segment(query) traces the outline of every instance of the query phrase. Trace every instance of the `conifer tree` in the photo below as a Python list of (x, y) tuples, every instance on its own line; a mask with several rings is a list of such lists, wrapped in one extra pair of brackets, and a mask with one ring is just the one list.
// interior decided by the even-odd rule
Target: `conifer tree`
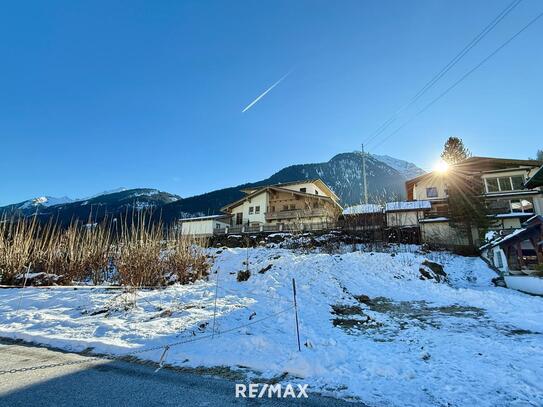
[(472, 230), (476, 230), (480, 232), (486, 231), (491, 223), (490, 214), (483, 195), (483, 184), (478, 176), (462, 170), (461, 166), (454, 165), (463, 161), (471, 156), (470, 151), (466, 148), (461, 139), (454, 137), (450, 137), (445, 144), (441, 156), (444, 161), (451, 165), (447, 178), (449, 213), (449, 222), (451, 226), (467, 237), (468, 244), (473, 247), (474, 245)]
[(449, 137), (444, 146), (444, 149), (441, 155), (441, 159), (450, 165), (454, 165), (470, 157), (471, 155), (470, 151), (464, 146), (462, 139), (455, 137)]

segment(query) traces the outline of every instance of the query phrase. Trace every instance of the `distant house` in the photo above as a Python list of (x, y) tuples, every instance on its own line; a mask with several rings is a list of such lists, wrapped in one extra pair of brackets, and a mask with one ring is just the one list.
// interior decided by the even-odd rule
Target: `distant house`
[(180, 219), (181, 234), (185, 236), (195, 236), (199, 237), (204, 236), (212, 236), (216, 230), (224, 229), (226, 227), (230, 224), (230, 215), (210, 215), (212, 216), (206, 216)]
[[(340, 217), (340, 224), (343, 229), (353, 231), (357, 231), (378, 230), (383, 228), (385, 224), (384, 206), (376, 204), (361, 204), (345, 208)], [(374, 240), (377, 236), (373, 236)]]
[(320, 179), (312, 179), (264, 186), (242, 190), (246, 194), (242, 198), (222, 208), (221, 211), (231, 216), (230, 232), (241, 228), (245, 231), (304, 230), (324, 228), (328, 224), (335, 223), (342, 209), (336, 194)]
[(387, 227), (415, 227), (419, 226), (419, 219), (424, 218), (426, 212), (428, 212), (431, 208), (431, 202), (424, 200), (422, 201), (416, 201), (390, 202), (385, 205), (386, 221)]
[[(521, 227), (522, 223), (535, 214), (543, 214), (543, 189), (530, 181), (534, 178), (542, 163), (534, 160), (524, 160), (478, 157), (471, 157), (455, 165), (445, 172), (433, 172), (417, 177), (406, 182), (406, 190), (409, 201), (425, 200), (431, 202), (431, 209), (419, 220), (423, 241), (461, 245), (467, 244), (467, 236), (460, 236), (457, 230), (452, 230), (449, 223), (448, 190), (451, 183), (459, 180), (467, 180), (480, 183), (484, 198), (491, 213), (493, 224), (492, 228), (496, 230), (508, 229), (513, 230)], [(477, 231), (473, 230), (474, 241), (478, 240)]]

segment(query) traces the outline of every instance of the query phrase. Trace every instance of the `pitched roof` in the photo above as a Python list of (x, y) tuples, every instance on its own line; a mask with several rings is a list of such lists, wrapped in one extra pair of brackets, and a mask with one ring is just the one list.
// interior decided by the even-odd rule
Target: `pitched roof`
[[(223, 212), (229, 209), (237, 206), (241, 204), (246, 201), (246, 200), (265, 192), (269, 190), (274, 190), (279, 192), (283, 192), (291, 194), (324, 200), (327, 200), (335, 204), (341, 208), (339, 203), (327, 196), (321, 195), (312, 194), (294, 190), (283, 188), (276, 186), (264, 186), (260, 188), (234, 202), (223, 207), (221, 209)], [(284, 185), (283, 183), (278, 185)]]
[(215, 219), (216, 220), (230, 218), (230, 215), (223, 214), (219, 214), (217, 215), (213, 215), (196, 217), (184, 218), (179, 219), (180, 222), (203, 221), (204, 220), (211, 220)]
[(248, 188), (241, 189), (241, 191), (249, 194), (266, 187), (280, 187), (278, 188), (299, 184), (310, 183), (314, 183), (319, 184), (320, 188), (324, 190), (327, 193), (331, 195), (339, 201), (339, 197), (335, 194), (333, 190), (328, 187), (326, 183), (319, 178), (313, 179), (306, 179), (273, 184), (257, 186), (256, 187)]
[[(536, 160), (512, 159), (502, 158), (482, 157), (474, 156), (468, 158), (463, 161), (451, 166), (453, 168), (475, 172), (492, 170), (495, 169), (507, 168), (509, 166), (522, 166), (535, 167), (543, 165), (543, 162)], [(406, 181), (406, 185), (413, 184), (422, 179), (432, 176), (433, 171)]]

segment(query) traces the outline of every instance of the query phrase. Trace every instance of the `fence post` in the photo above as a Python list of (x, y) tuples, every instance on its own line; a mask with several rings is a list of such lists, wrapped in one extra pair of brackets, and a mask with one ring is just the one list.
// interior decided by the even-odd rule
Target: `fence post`
[(216, 282), (215, 290), (214, 307), (213, 319), (212, 330), (212, 339), (214, 338), (215, 332), (216, 313), (217, 311), (217, 297), (218, 293), (219, 277), (219, 269), (217, 269)]
[(296, 291), (296, 287), (295, 280), (293, 277), (292, 279), (293, 294), (294, 304), (295, 314), (296, 326), (297, 338), (298, 350), (301, 351), (300, 340), (299, 329), (298, 312), (297, 308)]

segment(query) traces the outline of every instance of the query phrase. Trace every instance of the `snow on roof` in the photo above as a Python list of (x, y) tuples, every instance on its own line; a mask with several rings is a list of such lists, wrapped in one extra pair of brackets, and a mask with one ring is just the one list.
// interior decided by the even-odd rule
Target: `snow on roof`
[(217, 215), (213, 215), (196, 217), (186, 218), (181, 218), (180, 221), (182, 222), (191, 221), (195, 221), (208, 220), (225, 218), (229, 217), (229, 215), (221, 214)]
[(480, 251), (488, 247), (494, 247), (501, 244), (506, 241), (522, 233), (528, 229), (526, 228), (521, 228), (515, 230), (511, 233), (504, 236), (500, 236), (480, 247)]
[(528, 216), (533, 217), (534, 213), (522, 212), (511, 212), (513, 213), (508, 213), (493, 215), (497, 218), (509, 218), (524, 217)]
[(523, 195), (531, 195), (540, 193), (536, 190), (529, 190), (525, 191), (514, 191), (495, 193), (497, 192), (484, 194), (484, 196), (489, 197), (494, 197), (511, 196), (516, 195), (514, 196)]
[(343, 211), (343, 215), (365, 214), (374, 213), (379, 213), (383, 211), (383, 207), (381, 205), (375, 204), (361, 204), (345, 208)]
[(392, 202), (386, 203), (385, 211), (405, 211), (425, 209), (431, 209), (431, 201), (402, 201), (400, 202)]
[(449, 221), (449, 218), (445, 217), (434, 217), (436, 218), (432, 218), (420, 219), (419, 221), (420, 223), (424, 223), (441, 222), (445, 222)]

